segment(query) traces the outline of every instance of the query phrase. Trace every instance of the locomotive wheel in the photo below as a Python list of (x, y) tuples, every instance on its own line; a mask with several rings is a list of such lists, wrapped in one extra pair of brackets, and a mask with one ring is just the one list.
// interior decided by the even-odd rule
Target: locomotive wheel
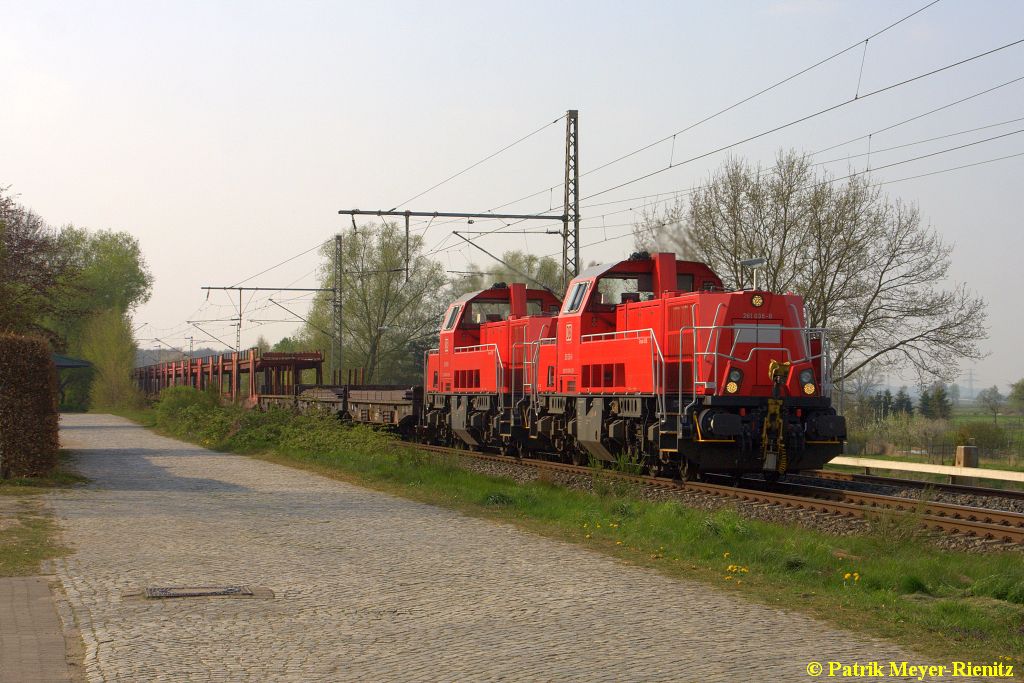
[(699, 470), (697, 467), (684, 458), (680, 471), (680, 479), (685, 482), (690, 481), (700, 481), (701, 478)]

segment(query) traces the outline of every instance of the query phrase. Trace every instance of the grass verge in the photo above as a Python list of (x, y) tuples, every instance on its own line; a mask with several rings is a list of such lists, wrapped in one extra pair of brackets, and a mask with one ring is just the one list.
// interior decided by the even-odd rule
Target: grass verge
[(546, 536), (580, 544), (628, 563), (652, 567), (674, 577), (695, 579), (753, 600), (810, 614), (849, 630), (884, 637), (939, 660), (1008, 661), (1021, 665), (1024, 651), (1024, 557), (1018, 553), (971, 554), (940, 551), (917, 536), (911, 525), (894, 532), (892, 525), (879, 525), (877, 532), (840, 538), (802, 528), (751, 521), (728, 509), (711, 513), (689, 509), (676, 503), (643, 501), (616, 487), (595, 487), (596, 493), (569, 490), (540, 481), (524, 484), (463, 470), (449, 458), (416, 450), (364, 427), (347, 427), (326, 415), (294, 415), (283, 411), (253, 412), (217, 405), (216, 398), (178, 387), (168, 392), (144, 421), (166, 433), (213, 448), (247, 454), (479, 516), (511, 523)]
[(39, 495), (56, 488), (68, 487), (83, 482), (84, 478), (72, 472), (68, 466), (69, 455), (62, 453), (60, 466), (49, 477), (25, 478), (0, 481), (0, 577), (33, 575), (39, 573), (43, 561), (64, 555), (68, 551), (58, 541), (57, 528), (50, 511)]

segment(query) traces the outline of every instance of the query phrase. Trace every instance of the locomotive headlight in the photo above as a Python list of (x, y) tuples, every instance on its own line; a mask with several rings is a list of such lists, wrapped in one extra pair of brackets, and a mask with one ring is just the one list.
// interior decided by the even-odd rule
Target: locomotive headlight
[(809, 395), (813, 395), (816, 390), (814, 383), (805, 383), (803, 386), (803, 390), (805, 394)]
[(751, 304), (755, 307), (760, 307), (763, 305), (764, 301), (762, 296), (758, 294), (754, 294), (751, 299)]
[(742, 379), (743, 375), (742, 371), (738, 368), (732, 368), (728, 374), (728, 379), (730, 382), (739, 383)]
[(814, 373), (812, 369), (808, 368), (800, 372), (799, 377), (801, 383), (806, 384), (812, 384), (814, 381)]
[(726, 385), (726, 391), (731, 394), (737, 393), (739, 387), (737, 383), (733, 381), (729, 381)]

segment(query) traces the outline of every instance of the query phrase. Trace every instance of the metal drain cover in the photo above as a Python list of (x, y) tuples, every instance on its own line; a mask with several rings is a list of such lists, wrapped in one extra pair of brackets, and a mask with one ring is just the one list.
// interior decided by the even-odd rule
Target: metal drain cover
[(176, 587), (147, 587), (144, 593), (145, 597), (155, 599), (197, 597), (232, 596), (253, 596), (254, 592), (245, 586), (181, 586)]

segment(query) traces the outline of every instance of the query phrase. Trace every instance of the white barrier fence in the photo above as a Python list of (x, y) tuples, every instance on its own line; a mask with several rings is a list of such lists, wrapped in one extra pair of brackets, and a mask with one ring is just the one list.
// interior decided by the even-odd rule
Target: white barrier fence
[(989, 479), (1024, 483), (1024, 472), (999, 470), (976, 467), (969, 467), (938, 465), (923, 463), (905, 462), (856, 457), (840, 456), (831, 460), (829, 464), (878, 469), (915, 472), (965, 477)]

